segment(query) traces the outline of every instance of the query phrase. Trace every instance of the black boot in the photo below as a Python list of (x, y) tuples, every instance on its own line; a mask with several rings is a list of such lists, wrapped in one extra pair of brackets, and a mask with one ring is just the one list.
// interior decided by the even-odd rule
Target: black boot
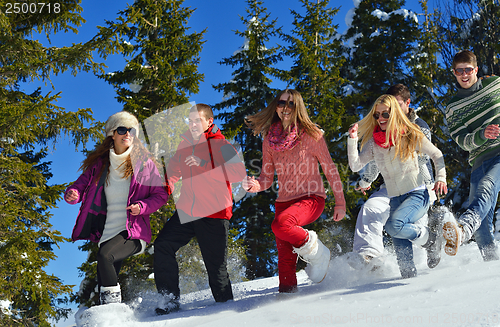
[(402, 279), (412, 278), (417, 276), (417, 270), (414, 263), (413, 256), (413, 252), (412, 243), (409, 241), (407, 241), (407, 244), (398, 245), (394, 244), (395, 251), (398, 264)]
[(180, 304), (179, 297), (172, 294), (165, 293), (161, 292), (160, 294), (164, 295), (165, 301), (162, 303), (166, 303), (160, 307), (156, 308), (155, 311), (157, 315), (164, 315), (179, 311), (180, 309)]
[(427, 254), (427, 263), (428, 267), (432, 269), (438, 265), (441, 257), (440, 254), (442, 247), (442, 234), (441, 236), (444, 220), (444, 216), (445, 210), (440, 208), (429, 212), (428, 220), (429, 236), (428, 241), (422, 247), (426, 248)]
[(163, 308), (156, 308), (155, 311), (157, 315), (164, 315), (179, 311), (180, 309), (180, 305), (178, 301), (172, 301), (168, 303), (167, 303), (165, 307)]
[(489, 262), (487, 261), (492, 261), (499, 260), (499, 257), (496, 251), (496, 247), (494, 243), (493, 243), (481, 248), (480, 247), (480, 251), (484, 261)]

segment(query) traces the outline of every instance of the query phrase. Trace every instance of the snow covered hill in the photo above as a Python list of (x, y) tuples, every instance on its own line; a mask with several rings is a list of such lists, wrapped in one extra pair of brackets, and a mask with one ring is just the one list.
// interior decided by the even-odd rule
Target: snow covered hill
[(345, 255), (332, 260), (327, 277), (321, 284), (311, 284), (302, 270), (299, 274), (299, 293), (285, 298), (277, 296), (278, 277), (262, 279), (233, 285), (235, 300), (228, 303), (215, 303), (209, 290), (189, 294), (182, 296), (181, 311), (165, 316), (155, 316), (154, 311), (159, 300), (156, 294), (143, 294), (132, 303), (98, 306), (85, 310), (81, 310), (75, 315), (77, 326), (141, 327), (178, 326), (250, 326), (254, 327), (275, 326), (326, 326), (331, 325), (356, 326), (500, 326), (500, 261), (483, 262), (475, 242), (461, 247), (457, 257), (443, 256), (440, 265), (432, 270), (426, 267), (426, 255), (424, 250), (416, 250), (416, 262), (419, 275), (412, 279), (401, 279), (394, 254), (388, 253), (383, 267), (375, 271), (355, 270), (348, 265)]

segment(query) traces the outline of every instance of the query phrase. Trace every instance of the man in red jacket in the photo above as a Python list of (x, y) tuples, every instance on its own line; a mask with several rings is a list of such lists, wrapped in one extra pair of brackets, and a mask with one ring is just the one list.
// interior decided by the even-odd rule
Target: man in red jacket
[(178, 311), (180, 307), (179, 270), (176, 258), (176, 252), (196, 235), (209, 278), (209, 284), (216, 302), (225, 302), (233, 299), (232, 291), (226, 264), (229, 221), (232, 215), (232, 200), (231, 183), (241, 181), (246, 175), (245, 167), (234, 148), (225, 138), (215, 124), (211, 107), (205, 104), (197, 104), (189, 111), (189, 131), (181, 135), (182, 140), (168, 165), (166, 178), (172, 192), (176, 182), (183, 178), (179, 198), (176, 202), (176, 211), (163, 227), (155, 242), (154, 270), (157, 290), (168, 300), (165, 306), (155, 310), (160, 315)]

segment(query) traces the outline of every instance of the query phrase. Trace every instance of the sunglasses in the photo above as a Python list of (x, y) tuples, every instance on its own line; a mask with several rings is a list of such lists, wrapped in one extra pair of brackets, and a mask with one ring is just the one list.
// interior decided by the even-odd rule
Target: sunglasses
[(295, 107), (295, 105), (293, 101), (291, 101), (279, 100), (277, 103), (277, 107), (280, 108), (284, 108), (285, 106), (293, 110)]
[(384, 112), (381, 114), (380, 114), (377, 112), (373, 114), (374, 119), (377, 120), (378, 120), (381, 115), (383, 117), (381, 118), (388, 119), (390, 116), (389, 112)]
[(460, 76), (464, 74), (469, 75), (473, 72), (475, 68), (468, 67), (466, 68), (458, 68), (454, 69), (454, 73), (455, 75)]
[(119, 135), (124, 135), (128, 133), (126, 132), (130, 132), (131, 135), (134, 136), (136, 135), (136, 131), (135, 128), (128, 128), (121, 126), (117, 128), (116, 131)]

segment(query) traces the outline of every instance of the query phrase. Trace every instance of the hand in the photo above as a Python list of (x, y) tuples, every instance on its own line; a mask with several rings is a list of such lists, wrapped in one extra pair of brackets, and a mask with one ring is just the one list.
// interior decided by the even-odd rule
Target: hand
[(246, 176), (242, 181), (242, 186), (245, 191), (247, 191), (254, 187), (255, 186), (257, 186), (257, 180), (252, 176), (253, 177)]
[(185, 161), (186, 165), (191, 166), (200, 166), (201, 162), (201, 159), (199, 157), (192, 155), (190, 156), (188, 156)]
[(355, 191), (360, 191), (365, 195), (366, 195), (366, 191), (370, 189), (372, 187), (370, 186), (369, 186), (365, 188), (360, 187), (359, 184), (358, 184), (355, 189)]
[(131, 215), (135, 216), (139, 215), (141, 210), (141, 206), (137, 203), (133, 203), (135, 204), (132, 204), (127, 207), (126, 206), (126, 210), (130, 210), (131, 211)]
[(346, 213), (344, 209), (342, 208), (334, 207), (334, 213), (333, 218), (336, 222), (341, 220), (345, 217)]
[(71, 189), (65, 195), (65, 199), (67, 202), (71, 202), (77, 200), (79, 196), (79, 194), (77, 190)]
[(435, 191), (437, 196), (439, 196), (443, 194), (447, 194), (447, 185), (445, 182), (439, 181), (437, 183), (436, 181), (434, 188), (431, 190)]
[(358, 136), (358, 124), (356, 123), (352, 125), (349, 129), (349, 137), (352, 138), (357, 138)]
[(491, 124), (486, 127), (484, 134), (487, 139), (497, 139), (500, 134), (500, 128), (498, 124)]

